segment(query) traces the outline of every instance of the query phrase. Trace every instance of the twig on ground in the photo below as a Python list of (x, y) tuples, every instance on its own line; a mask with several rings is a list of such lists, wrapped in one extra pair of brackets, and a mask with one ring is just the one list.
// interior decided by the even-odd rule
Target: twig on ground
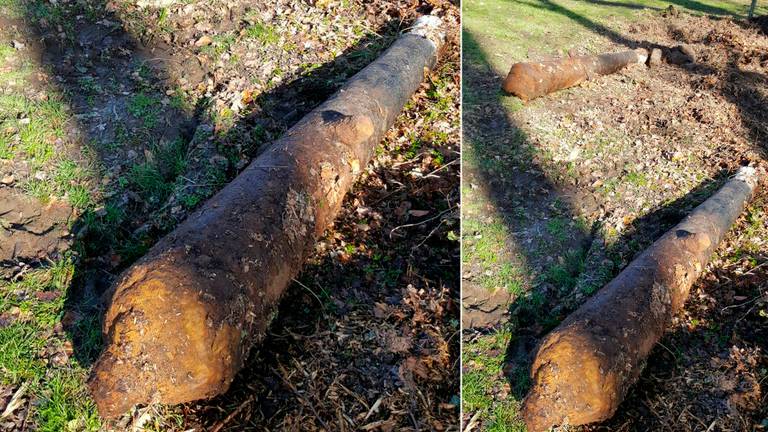
[(430, 218), (416, 223), (408, 224), (401, 225), (394, 228), (390, 231), (390, 240), (393, 236), (394, 232), (398, 230), (398, 229), (412, 227), (421, 225), (429, 222), (439, 218), (443, 215), (453, 210), (453, 208), (449, 208), (435, 216)]
[(455, 164), (456, 163), (461, 162), (457, 159), (455, 159), (450, 162), (441, 166), (429, 173), (423, 176), (422, 178), (428, 178), (433, 175), (437, 172), (447, 167)]
[(309, 403), (298, 391), (292, 383), (288, 380), (287, 376), (287, 372), (282, 364), (279, 364), (278, 367), (280, 370), (280, 374), (273, 370), (283, 381), (300, 401), (311, 410), (314, 416), (318, 422), (322, 425), (324, 429), (329, 431), (331, 430), (325, 422), (320, 416), (313, 404)]
[(218, 422), (215, 426), (210, 429), (210, 432), (218, 432), (221, 430), (241, 412), (256, 399), (254, 395), (250, 395), (247, 399), (242, 402), (238, 407), (229, 414), (222, 420)]

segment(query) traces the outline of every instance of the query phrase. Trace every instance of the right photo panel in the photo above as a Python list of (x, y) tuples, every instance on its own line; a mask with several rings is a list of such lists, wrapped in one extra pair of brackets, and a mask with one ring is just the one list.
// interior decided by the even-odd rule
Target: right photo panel
[(746, 0), (655, 1), (593, 0), (463, 0), (462, 280), (462, 431), (762, 431), (768, 429), (768, 203), (766, 164), (768, 137), (768, 3)]

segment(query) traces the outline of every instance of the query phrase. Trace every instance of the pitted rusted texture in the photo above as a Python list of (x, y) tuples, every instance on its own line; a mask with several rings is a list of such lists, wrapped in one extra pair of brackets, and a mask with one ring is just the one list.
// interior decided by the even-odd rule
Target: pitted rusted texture
[(579, 56), (550, 61), (527, 63), (517, 63), (512, 66), (502, 85), (505, 92), (516, 96), (524, 101), (528, 101), (555, 91), (575, 86), (597, 75), (605, 75), (614, 73), (630, 64), (645, 63), (648, 53), (644, 48), (636, 50), (592, 56)]
[(102, 416), (118, 416), (137, 403), (179, 403), (213, 396), (226, 391), (252, 346), (262, 340), (282, 294), (312, 250), (316, 239), (332, 223), (344, 196), (407, 101), (436, 62), (441, 40), (439, 31), (425, 33), (425, 26), (441, 24), (431, 16), (426, 22), (417, 22), (418, 34), (404, 34), (382, 56), (352, 78), (339, 92), (305, 117), (260, 155), (236, 178), (151, 249), (149, 253), (117, 279), (103, 327), (106, 348), (92, 370), (89, 386)]
[(555, 425), (579, 425), (605, 420), (612, 416), (630, 388), (636, 381), (653, 346), (660, 340), (675, 314), (682, 309), (693, 283), (701, 274), (718, 245), (756, 191), (758, 173), (752, 168), (743, 168), (738, 174), (674, 228), (667, 232), (584, 305), (569, 316), (543, 340), (537, 351), (531, 370), (533, 385), (523, 403), (521, 414), (531, 432), (544, 431)]

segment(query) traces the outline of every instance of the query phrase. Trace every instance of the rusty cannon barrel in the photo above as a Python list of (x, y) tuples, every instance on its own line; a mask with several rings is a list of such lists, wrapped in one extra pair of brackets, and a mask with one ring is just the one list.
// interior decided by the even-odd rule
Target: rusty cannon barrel
[(503, 91), (518, 97), (524, 101), (528, 101), (553, 92), (578, 85), (594, 76), (608, 75), (616, 72), (632, 64), (645, 64), (648, 58), (648, 51), (641, 48), (634, 50), (590, 56), (577, 56), (556, 60), (513, 64), (502, 85)]
[(635, 259), (614, 279), (546, 336), (539, 347), (531, 367), (532, 387), (524, 400), (521, 414), (531, 432), (544, 431), (555, 425), (580, 425), (604, 420), (611, 417), (641, 373), (644, 363), (653, 347), (662, 337), (675, 314), (682, 309), (694, 282), (702, 273), (718, 245), (753, 196), (762, 173), (751, 167), (744, 167), (717, 192), (694, 210), (681, 222), (666, 233)]
[(105, 348), (93, 369), (88, 384), (102, 417), (116, 417), (138, 403), (180, 403), (225, 393), (251, 348), (263, 339), (284, 291), (312, 251), (317, 238), (331, 225), (348, 190), (370, 160), (376, 147), (437, 60), (444, 38), (441, 19), (424, 15), (379, 58), (351, 78), (335, 95), (307, 115), (270, 146), (236, 178), (197, 210), (116, 280), (103, 325)]

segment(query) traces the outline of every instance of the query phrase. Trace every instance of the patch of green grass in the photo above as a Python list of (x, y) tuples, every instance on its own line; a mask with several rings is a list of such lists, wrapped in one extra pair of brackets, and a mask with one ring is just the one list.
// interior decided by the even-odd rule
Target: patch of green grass
[[(0, 328), (0, 384), (17, 387), (23, 384), (28, 385), (27, 393), (35, 399), (29, 419), (34, 419), (37, 431), (95, 431), (99, 429), (100, 423), (95, 407), (84, 384), (87, 373), (87, 369), (78, 364), (72, 356), (65, 364), (54, 366), (50, 364), (45, 353), (52, 349), (59, 350), (68, 336), (61, 334), (52, 334), (51, 331), (64, 315), (65, 291), (69, 287), (75, 271), (74, 261), (68, 256), (44, 268), (34, 269), (17, 281), (0, 280), (0, 314), (9, 314), (15, 320), (8, 326)], [(63, 294), (53, 300), (40, 300), (33, 293), (51, 291)], [(91, 321), (91, 331), (99, 332), (98, 319)], [(78, 331), (74, 330), (73, 335), (77, 336)]]
[(17, 119), (17, 114), (26, 112), (28, 108), (28, 100), (23, 95), (15, 94), (0, 94), (0, 119)]
[(81, 185), (77, 185), (72, 187), (68, 189), (67, 196), (69, 201), (72, 206), (79, 209), (83, 209), (89, 207), (92, 203), (92, 198), (89, 189), (85, 186)]
[(464, 373), (462, 377), (462, 403), (465, 411), (487, 410), (492, 406), (493, 400), (487, 393), (488, 388), (493, 384), (487, 375), (480, 371), (470, 371)]
[(183, 90), (178, 86), (171, 97), (171, 106), (176, 109), (182, 111), (189, 112), (193, 109), (193, 105)]
[(620, 177), (612, 177), (605, 180), (602, 186), (599, 187), (599, 191), (604, 194), (609, 195), (618, 191), (622, 185), (630, 185), (636, 187), (651, 187), (653, 186), (646, 176), (642, 173), (634, 171), (631, 171)]
[(54, 195), (56, 191), (53, 183), (46, 180), (39, 180), (35, 179), (27, 182), (22, 186), (26, 194), (44, 203), (49, 202)]
[(152, 153), (152, 157), (147, 161), (132, 166), (128, 174), (126, 185), (132, 187), (145, 199), (152, 204), (156, 204), (165, 201), (174, 189), (177, 178), (186, 170), (187, 156), (184, 142), (179, 139), (172, 142), (154, 146)]
[(409, 145), (403, 154), (406, 160), (409, 160), (415, 158), (421, 150), (423, 143), (420, 137), (412, 137)]
[(546, 270), (542, 276), (544, 280), (552, 284), (562, 292), (567, 292), (571, 290), (576, 286), (579, 277), (585, 269), (585, 255), (583, 251), (569, 251), (560, 259), (558, 263), (551, 266)]
[(54, 155), (54, 148), (50, 141), (49, 130), (39, 123), (35, 122), (28, 125), (20, 130), (19, 134), (21, 141), (20, 149), (24, 152), (25, 156), (33, 162), (33, 166), (40, 167)]
[(244, 28), (245, 36), (250, 39), (255, 39), (266, 45), (276, 44), (280, 38), (273, 26), (267, 24), (257, 23)]
[(15, 53), (15, 49), (6, 43), (0, 41), (0, 62), (4, 62), (4, 61)]
[(78, 79), (78, 83), (81, 90), (87, 94), (92, 94), (100, 92), (101, 88), (92, 76), (84, 76)]
[(509, 234), (506, 227), (502, 222), (496, 221), (485, 224), (473, 219), (465, 219), (462, 234), (465, 239), (464, 247), (462, 249), (463, 261), (467, 263), (472, 262), (479, 262), (488, 267), (497, 262), (499, 254), (506, 249), (506, 243)]
[[(18, 129), (19, 142), (18, 149), (27, 158), (32, 162), (32, 167), (35, 171), (53, 157), (55, 150), (52, 142), (64, 135), (63, 126), (67, 118), (63, 103), (59, 99), (52, 97), (44, 101), (31, 101), (20, 95), (0, 95), (0, 122), (14, 126)], [(8, 145), (7, 136), (4, 151), (6, 158), (10, 157), (11, 146)]]
[[(501, 389), (509, 386), (508, 379), (503, 372), (506, 350), (513, 336), (509, 329), (503, 328), (494, 332), (477, 337), (473, 341), (464, 344), (463, 355), (464, 372), (462, 379), (462, 407), (464, 412), (473, 416), (479, 410), (482, 424), (482, 430), (499, 432), (504, 431), (525, 431), (524, 426), (518, 415), (520, 404), (520, 389), (516, 389), (508, 394)], [(514, 374), (517, 382), (520, 374)], [(502, 399), (498, 394), (507, 394)], [(528, 386), (527, 382), (521, 385)]]
[(188, 209), (194, 208), (201, 202), (206, 198), (198, 194), (190, 193), (185, 193), (180, 196), (180, 200), (183, 205)]
[(140, 92), (133, 96), (129, 102), (128, 107), (129, 113), (142, 121), (144, 127), (148, 129), (153, 129), (157, 124), (159, 120), (160, 108), (160, 99), (156, 96)]
[(612, 129), (598, 132), (585, 143), (583, 155), (585, 159), (606, 158), (612, 158), (616, 157), (626, 150), (626, 146), (627, 138), (625, 134), (619, 131)]
[(2, 14), (8, 18), (11, 19), (21, 18), (23, 13), (22, 5), (20, 0), (0, 0), (0, 14)]
[(36, 360), (37, 354), (44, 346), (44, 341), (36, 336), (36, 328), (30, 324), (18, 323), (0, 329), (0, 368), (3, 372), (0, 376), (0, 381), (4, 384), (19, 384), (34, 379), (43, 373), (43, 365)]
[(508, 293), (518, 296), (523, 293), (525, 281), (524, 276), (524, 272), (518, 267), (510, 263), (506, 262), (500, 265), (495, 271), (492, 271), (491, 275), (485, 275), (481, 276), (481, 282), (486, 289), (493, 290), (498, 287), (504, 288)]
[(489, 432), (526, 432), (527, 429), (525, 425), (518, 415), (520, 407), (520, 403), (516, 401), (505, 401), (494, 405), (486, 430)]
[(444, 160), (445, 158), (443, 154), (434, 148), (430, 153), (433, 158), (433, 162), (439, 166), (441, 166), (444, 164)]
[(74, 161), (68, 160), (62, 160), (57, 166), (54, 175), (54, 180), (59, 187), (65, 188), (75, 182), (81, 180), (84, 176), (82, 168), (77, 165)]
[(171, 32), (173, 28), (168, 21), (169, 11), (167, 7), (163, 7), (158, 10), (157, 24), (161, 31), (166, 33)]
[(546, 226), (548, 233), (556, 239), (560, 244), (566, 241), (568, 236), (569, 220), (562, 218), (553, 218), (548, 221)]
[(153, 162), (145, 162), (132, 166), (128, 174), (129, 181), (132, 187), (136, 189), (147, 200), (153, 203), (157, 203), (163, 200), (169, 195), (172, 190), (172, 186), (168, 184), (160, 169)]
[(5, 134), (0, 129), (0, 159), (4, 159), (6, 160), (13, 159), (15, 155), (15, 151), (13, 143), (11, 137)]
[(89, 205), (90, 195), (85, 185), (90, 174), (81, 169), (76, 163), (66, 158), (64, 153), (60, 156), (56, 156), (56, 152), (64, 149), (56, 147), (58, 140), (65, 138), (64, 127), (69, 118), (65, 104), (60, 95), (50, 92), (44, 100), (31, 100), (21, 94), (9, 93), (0, 95), (0, 159), (10, 159), (18, 157), (29, 162), (32, 174), (42, 171), (48, 173), (47, 177), (17, 180), (28, 194), (44, 202), (48, 201), (54, 196), (70, 196), (70, 200), (77, 208)]
[(434, 120), (444, 118), (447, 112), (448, 112), (454, 108), (454, 102), (447, 85), (451, 84), (446, 77), (445, 79), (441, 79), (430, 81), (426, 94), (430, 102), (430, 108), (426, 115), (427, 120)]
[(95, 404), (82, 384), (87, 377), (87, 372), (83, 370), (59, 369), (46, 378), (46, 382), (41, 394), (41, 402), (37, 409), (37, 419), (40, 426), (38, 430), (51, 432), (66, 431), (98, 431), (101, 425)]
[(200, 51), (214, 59), (214, 61), (218, 60), (221, 55), (230, 50), (232, 46), (236, 41), (235, 35), (227, 33), (228, 34), (220, 34), (212, 37), (212, 43), (206, 46), (202, 47)]
[(158, 164), (161, 166), (168, 178), (174, 179), (185, 172), (187, 165), (187, 155), (185, 142), (180, 138), (173, 141), (157, 147), (154, 150)]
[(744, 231), (744, 244), (741, 248), (743, 254), (754, 255), (759, 255), (762, 248), (762, 240), (768, 236), (768, 220), (762, 199), (754, 203), (747, 209), (746, 222), (746, 227)]
[(73, 161), (65, 158), (56, 165), (53, 175), (53, 182), (55, 189), (55, 194), (59, 196), (66, 196), (71, 204), (76, 208), (80, 209), (84, 209), (88, 207), (92, 204), (93, 198), (91, 194), (91, 188), (88, 186), (89, 180), (94, 175)]
[(53, 26), (60, 25), (64, 26), (65, 31), (72, 28), (72, 24), (65, 21), (65, 13), (61, 4), (49, 2), (45, 0), (31, 0), (28, 2), (24, 3), (27, 15), (33, 17), (33, 22), (39, 22), (42, 20)]
[(649, 182), (647, 178), (643, 173), (633, 171), (628, 173), (625, 177), (626, 181), (634, 186), (643, 187), (647, 186)]

